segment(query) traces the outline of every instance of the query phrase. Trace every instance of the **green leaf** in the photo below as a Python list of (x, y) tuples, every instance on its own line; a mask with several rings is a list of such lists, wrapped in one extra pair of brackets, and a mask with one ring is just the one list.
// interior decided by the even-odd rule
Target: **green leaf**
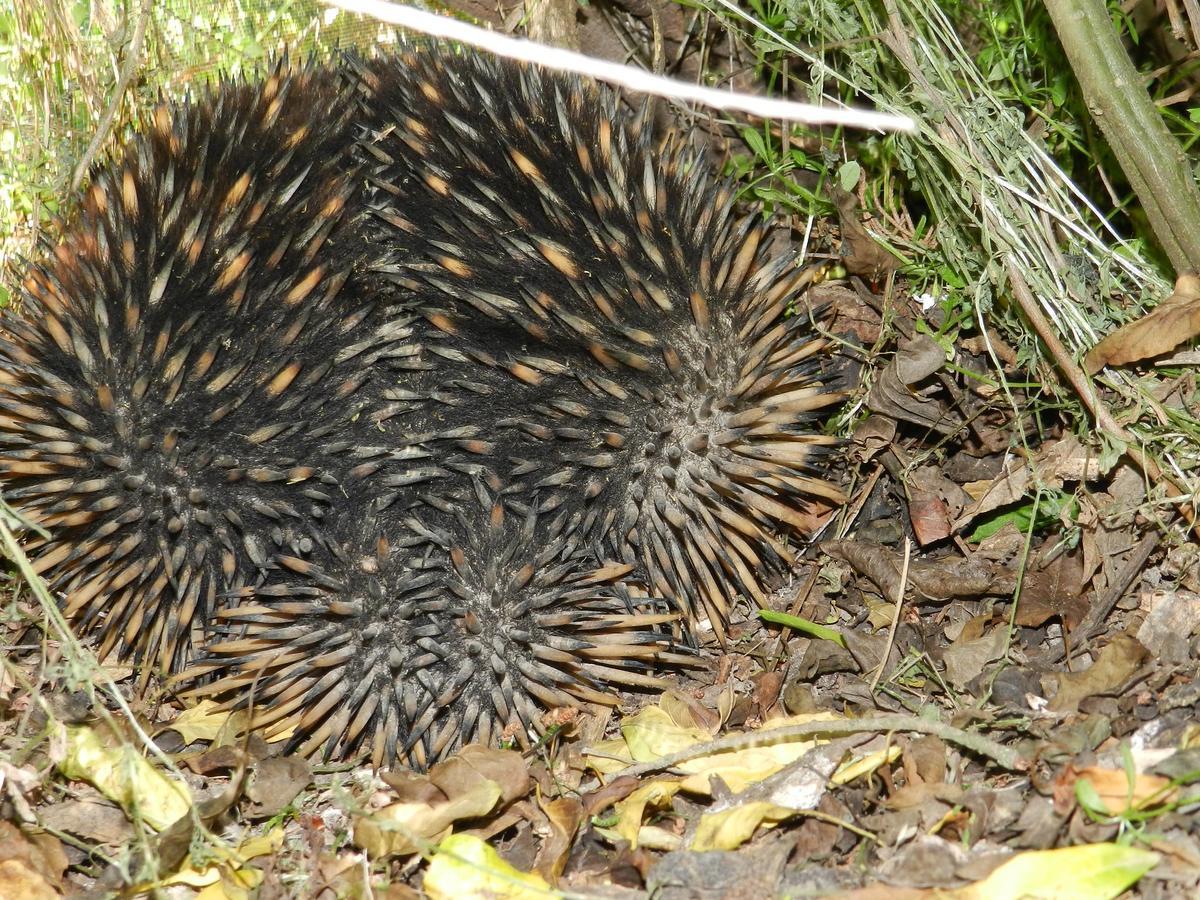
[[(992, 515), (983, 519), (966, 539), (970, 542), (977, 543), (993, 535), (1010, 522), (1021, 533), (1027, 533), (1032, 526), (1035, 530), (1049, 526), (1058, 521), (1063, 512), (1074, 512), (1076, 504), (1074, 498), (1067, 494), (1045, 492), (1035, 506), (1033, 499), (1003, 507)], [(1037, 519), (1034, 523), (1032, 519), (1036, 510)]]
[(843, 648), (847, 646), (844, 638), (841, 633), (836, 630), (796, 616), (770, 610), (759, 610), (760, 617), (766, 622), (785, 626), (819, 639), (833, 641)]
[(837, 173), (840, 185), (843, 190), (849, 193), (854, 191), (857, 186), (862, 174), (862, 169), (858, 162), (851, 160), (842, 164)]
[(1094, 818), (1103, 819), (1108, 819), (1109, 815), (1104, 802), (1092, 782), (1085, 778), (1081, 778), (1076, 781), (1074, 786), (1076, 799), (1080, 806)]
[(757, 158), (764, 160), (769, 159), (769, 152), (766, 146), (763, 135), (755, 129), (746, 128), (742, 132), (742, 136), (743, 140)]

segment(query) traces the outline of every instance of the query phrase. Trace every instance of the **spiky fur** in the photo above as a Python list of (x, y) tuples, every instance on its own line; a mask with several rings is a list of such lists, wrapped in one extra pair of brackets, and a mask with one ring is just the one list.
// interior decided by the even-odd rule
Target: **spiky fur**
[(686, 143), (633, 128), (613, 93), (592, 83), (433, 44), (334, 70), (281, 68), (261, 85), (223, 85), (193, 104), (157, 110), (123, 158), (97, 174), (78, 223), (27, 279), (23, 316), (0, 321), (0, 477), (7, 499), (53, 534), (28, 546), (77, 621), (101, 635), (101, 646), (168, 668), (196, 682), (191, 692), (256, 705), (259, 725), (295, 732), (304, 751), (423, 765), (467, 742), (537, 727), (538, 707), (610, 700), (612, 685), (655, 685), (654, 666), (684, 660), (674, 649), (678, 626), (707, 619), (720, 634), (736, 597), (762, 598), (810, 526), (810, 504), (840, 497), (820, 472), (829, 440), (812, 427), (837, 394), (821, 377), (825, 348), (801, 296), (810, 274), (764, 251), (764, 225), (735, 217), (733, 192)]
[(352, 415), (357, 382), (371, 376), (362, 359), (372, 342), (376, 304), (349, 277), (360, 253), (346, 231), (361, 188), (354, 168), (345, 87), (329, 72), (280, 67), (261, 84), (224, 83), (195, 102), (157, 108), (121, 157), (97, 172), (62, 243), (32, 268), (25, 281), (20, 316), (6, 310), (0, 325), (0, 478), (6, 499), (51, 534), (26, 546), (82, 630), (99, 630), (103, 653), (114, 647), (149, 665), (177, 668), (190, 658), (193, 630), (203, 630), (226, 594), (254, 581), (278, 552), (307, 553), (327, 540), (322, 520), (337, 503), (337, 467), (313, 451), (318, 436), (341, 429)]

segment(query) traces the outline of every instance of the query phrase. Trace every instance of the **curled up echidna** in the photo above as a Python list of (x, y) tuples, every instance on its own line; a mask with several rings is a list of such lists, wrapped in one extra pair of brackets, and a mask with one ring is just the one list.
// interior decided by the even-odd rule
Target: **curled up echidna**
[(765, 249), (765, 225), (735, 215), (733, 190), (690, 145), (625, 116), (614, 93), (588, 81), (428, 43), (377, 60), (346, 59), (338, 68), (280, 69), (262, 83), (224, 84), (190, 104), (157, 110), (123, 156), (98, 173), (62, 243), (28, 274), (21, 314), (0, 322), (0, 479), (6, 500), (51, 535), (28, 537), (29, 551), (81, 629), (98, 634), (101, 647), (180, 674), (193, 694), (254, 707), (257, 722), (311, 752), (425, 764), (472, 740), (525, 739), (542, 709), (582, 701), (614, 702), (612, 687), (658, 685), (654, 669), (690, 658), (676, 646), (702, 620), (721, 634), (734, 600), (762, 600), (810, 527), (812, 505), (841, 497), (821, 473), (831, 440), (820, 433), (821, 411), (841, 397), (824, 370), (828, 351), (802, 295), (812, 275)]
[(180, 668), (227, 592), (251, 582), (282, 551), (309, 553), (329, 539), (324, 520), (337, 503), (339, 470), (325, 465), (313, 435), (341, 431), (352, 415), (345, 399), (355, 380), (370, 377), (370, 333), (382, 326), (372, 302), (349, 276), (359, 252), (347, 226), (361, 188), (354, 166), (345, 86), (329, 72), (280, 70), (260, 84), (222, 84), (197, 102), (156, 109), (121, 157), (96, 173), (61, 243), (28, 271), (19, 316), (5, 311), (0, 336), (0, 484), (6, 501), (49, 532), (48, 539), (30, 535), (26, 548), (82, 630), (99, 633), (102, 655), (114, 648), (144, 663)]

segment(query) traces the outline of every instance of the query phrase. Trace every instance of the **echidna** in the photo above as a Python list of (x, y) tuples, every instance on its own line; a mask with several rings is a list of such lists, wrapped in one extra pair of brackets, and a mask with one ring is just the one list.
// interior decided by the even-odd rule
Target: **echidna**
[(193, 691), (194, 695), (234, 692), (244, 700), (251, 692), (264, 707), (255, 722), (271, 731), (297, 729), (301, 751), (344, 757), (364, 745), (377, 765), (398, 757), (420, 767), (471, 741), (492, 743), (503, 734), (525, 744), (524, 722), (540, 728), (538, 708), (567, 707), (580, 700), (613, 704), (607, 685), (663, 686), (650, 672), (656, 664), (692, 661), (671, 651), (662, 626), (679, 618), (663, 604), (631, 597), (626, 564), (600, 563), (559, 541), (550, 541), (531, 510), (518, 519), (484, 491), (477, 497), (454, 497), (448, 504), (430, 497), (397, 523), (369, 512), (356, 533), (324, 567), (284, 556), (279, 577), (255, 591), (255, 602), (219, 612), (219, 631), (233, 630), (237, 637), (215, 642), (190, 675), (216, 671), (224, 676)]
[(0, 477), (5, 499), (51, 535), (29, 540), (29, 551), (82, 629), (100, 632), (102, 653), (115, 647), (147, 663), (176, 669), (190, 659), (192, 632), (205, 627), (226, 593), (252, 582), (278, 552), (305, 553), (328, 540), (323, 518), (340, 501), (336, 476), (312, 450), (351, 419), (358, 383), (372, 376), (371, 343), (374, 303), (348, 278), (362, 251), (345, 230), (362, 183), (355, 170), (345, 87), (332, 73), (281, 66), (262, 83), (225, 83), (191, 103), (156, 109), (121, 158), (95, 173), (77, 216), (54, 251), (32, 268), (24, 283), (21, 314), (4, 313), (0, 338)]
[(552, 540), (568, 538), (637, 567), (655, 595), (672, 600), (694, 620), (706, 615), (719, 632), (735, 596), (763, 599), (765, 579), (792, 561), (788, 540), (812, 525), (805, 511), (811, 499), (839, 500), (841, 492), (821, 475), (820, 462), (833, 440), (814, 431), (819, 411), (840, 398), (820, 376), (826, 346), (799, 294), (813, 276), (789, 255), (771, 257), (764, 248), (765, 226), (753, 218), (734, 219), (734, 188), (716, 177), (702, 156), (669, 135), (661, 140), (648, 126), (634, 133), (612, 93), (593, 83), (478, 55), (411, 51), (399, 59), (379, 59), (360, 68), (365, 169), (371, 189), (369, 239), (387, 255), (375, 268), (419, 319), (416, 334), (431, 365), (388, 392), (372, 415), (397, 440), (431, 419), (458, 435), (455, 425), (479, 437), (473, 445), (438, 444), (437, 457), (445, 465), (453, 459), (499, 479), (506, 502), (560, 514)]
[(537, 726), (537, 708), (611, 698), (611, 685), (654, 685), (654, 665), (677, 660), (677, 630), (706, 619), (720, 635), (736, 598), (762, 599), (810, 527), (812, 504), (841, 497), (823, 477), (820, 411), (841, 396), (822, 374), (827, 346), (802, 295), (811, 274), (765, 249), (766, 226), (734, 214), (734, 191), (688, 143), (630, 122), (613, 92), (585, 80), (429, 43), (374, 60), (347, 59), (339, 72), (281, 70), (263, 85), (224, 85), (194, 105), (158, 112), (122, 160), (97, 176), (81, 221), (28, 281), (24, 320), (4, 319), (11, 338), (0, 350), (0, 473), (7, 498), (54, 533), (31, 547), (77, 619), (103, 635), (102, 646), (157, 660), (197, 681), (192, 692), (256, 705), (258, 723), (295, 732), (298, 746), (342, 757), (370, 747), (374, 760), (426, 763), (466, 742)]

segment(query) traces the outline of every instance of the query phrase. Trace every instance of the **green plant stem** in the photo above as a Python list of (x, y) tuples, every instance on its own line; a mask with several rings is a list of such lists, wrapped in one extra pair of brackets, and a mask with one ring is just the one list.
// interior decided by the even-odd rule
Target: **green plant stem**
[(1200, 270), (1200, 195), (1184, 152), (1168, 130), (1111, 23), (1105, 0), (1047, 0), (1046, 6), (1079, 83), (1092, 116), (1109, 143), (1145, 211), (1155, 235), (1177, 272)]

